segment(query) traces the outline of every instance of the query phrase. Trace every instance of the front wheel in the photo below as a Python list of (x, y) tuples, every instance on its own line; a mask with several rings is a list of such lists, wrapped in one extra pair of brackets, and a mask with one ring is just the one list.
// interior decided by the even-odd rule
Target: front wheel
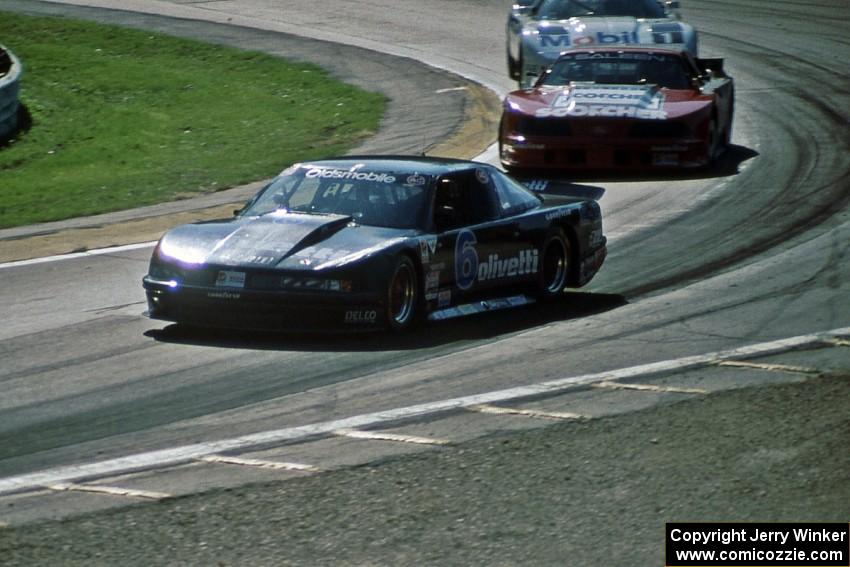
[(708, 139), (707, 143), (708, 147), (708, 163), (711, 164), (722, 156), (726, 148), (726, 134), (722, 132), (716, 117), (712, 117), (708, 127)]
[(417, 320), (419, 303), (418, 281), (416, 269), (412, 261), (406, 256), (401, 256), (397, 261), (388, 285), (387, 294), (386, 321), (388, 329), (392, 331), (400, 331), (408, 328)]
[(517, 60), (512, 57), (508, 50), (507, 57), (507, 63), (509, 78), (516, 80), (520, 77), (520, 72)]
[(570, 265), (570, 244), (560, 229), (547, 236), (542, 252), (541, 266), (538, 277), (537, 297), (543, 301), (551, 301), (561, 297), (568, 280)]

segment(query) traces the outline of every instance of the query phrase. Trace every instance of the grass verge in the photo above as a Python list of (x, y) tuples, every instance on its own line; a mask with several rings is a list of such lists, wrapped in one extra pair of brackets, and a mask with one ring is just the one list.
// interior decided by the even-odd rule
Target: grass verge
[(289, 163), (342, 153), (376, 130), (386, 102), (383, 96), (337, 82), (316, 66), (292, 63), (260, 53), (243, 51), (153, 33), (60, 18), (34, 17), (2, 12), (0, 16), (0, 40), (24, 62), (21, 98), (29, 127), (0, 149), (0, 228), (106, 212), (192, 196), (272, 176)]

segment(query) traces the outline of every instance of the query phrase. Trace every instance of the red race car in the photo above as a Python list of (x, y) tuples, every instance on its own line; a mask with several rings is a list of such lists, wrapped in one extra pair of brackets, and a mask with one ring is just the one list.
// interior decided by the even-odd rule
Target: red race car
[(723, 59), (698, 59), (686, 51), (651, 48), (627, 48), (619, 47), (569, 51), (564, 53), (540, 77), (532, 89), (510, 92), (505, 99), (499, 134), (500, 163), (508, 170), (539, 169), (601, 169), (693, 168), (706, 166), (725, 151), (731, 137), (734, 102), (733, 79), (723, 72)]

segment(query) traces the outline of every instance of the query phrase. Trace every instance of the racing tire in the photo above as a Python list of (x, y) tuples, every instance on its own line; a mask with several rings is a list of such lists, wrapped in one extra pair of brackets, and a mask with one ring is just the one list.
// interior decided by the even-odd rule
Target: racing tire
[(734, 103), (734, 88), (732, 88), (730, 96), (730, 104), (728, 112), (727, 123), (724, 129), (724, 136), (723, 140), (724, 144), (724, 150), (728, 150), (731, 143), (735, 104)]
[(713, 116), (710, 121), (708, 128), (708, 164), (710, 165), (716, 161), (725, 152), (725, 133), (721, 132), (717, 119)]
[(523, 80), (524, 64), (524, 60), (522, 50), (520, 50), (518, 58), (516, 64), (516, 71), (517, 69), (516, 77), (512, 77), (517, 81), (518, 88), (523, 89)]
[(502, 167), (506, 172), (510, 172), (509, 168), (510, 166), (506, 165), (502, 158), (504, 131), (504, 116), (503, 114), (499, 121), (498, 132), (498, 152), (500, 163)]
[(420, 311), (419, 284), (416, 267), (408, 256), (400, 256), (397, 261), (388, 284), (386, 296), (386, 325), (389, 331), (400, 331), (408, 329), (417, 322)]
[(538, 275), (538, 283), (536, 293), (537, 298), (545, 303), (561, 298), (569, 280), (571, 253), (570, 242), (559, 228), (548, 235), (542, 249), (540, 268)]
[(520, 76), (520, 68), (517, 60), (516, 60), (511, 56), (509, 51), (507, 54), (507, 65), (509, 77), (514, 80), (518, 80)]

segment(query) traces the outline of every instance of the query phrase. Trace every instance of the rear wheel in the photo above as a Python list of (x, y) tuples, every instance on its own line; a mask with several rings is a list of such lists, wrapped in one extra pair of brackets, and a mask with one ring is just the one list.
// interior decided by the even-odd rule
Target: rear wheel
[(397, 261), (388, 285), (387, 296), (386, 319), (387, 327), (391, 330), (401, 330), (409, 328), (417, 319), (419, 299), (418, 294), (418, 281), (416, 269), (412, 261), (406, 256), (401, 256)]
[(567, 284), (570, 266), (570, 246), (562, 231), (558, 230), (548, 236), (543, 248), (540, 271), (539, 270), (537, 297), (544, 301), (551, 301), (562, 296), (563, 291)]

